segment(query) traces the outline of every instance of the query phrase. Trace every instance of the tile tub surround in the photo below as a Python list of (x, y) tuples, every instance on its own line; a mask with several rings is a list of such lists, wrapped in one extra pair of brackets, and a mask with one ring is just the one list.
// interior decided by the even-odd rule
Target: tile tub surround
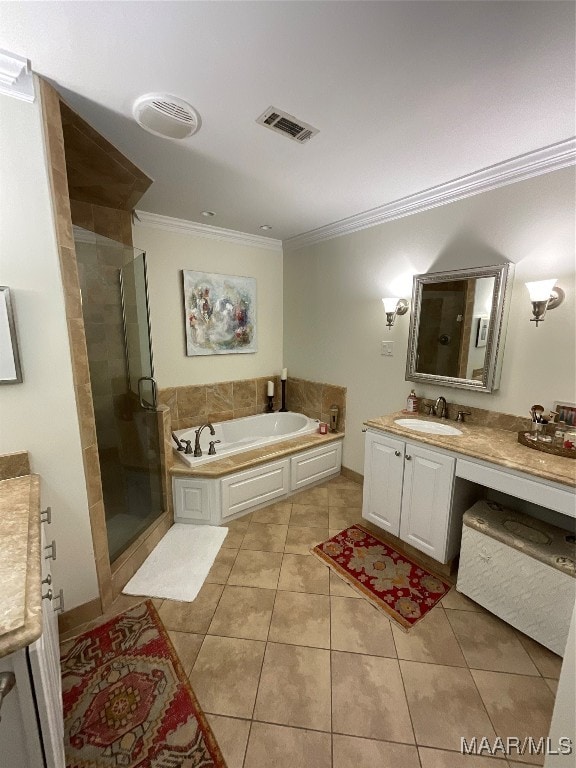
[(0, 575), (4, 590), (2, 616), (0, 620), (0, 657), (20, 649), (36, 640), (42, 632), (40, 525), (40, 478), (36, 475), (27, 475), (0, 481)]
[(27, 451), (22, 451), (9, 454), (0, 455), (0, 480), (4, 480), (30, 474), (30, 465)]
[[(460, 735), (506, 736), (527, 732), (536, 738), (547, 735), (554, 701), (553, 689), (562, 661), (452, 589), (430, 616), (407, 634), (393, 627), (387, 617), (373, 608), (309, 552), (309, 547), (336, 532), (345, 517), (350, 524), (361, 521), (361, 487), (341, 476), (315, 488), (263, 508), (229, 524), (229, 533), (201, 592), (193, 603), (154, 601), (223, 752), (229, 768), (395, 768), (414, 768), (507, 767), (508, 760), (461, 756)], [(114, 605), (116, 614), (140, 599), (123, 596)], [(294, 548), (296, 541), (306, 541), (306, 547)], [(302, 526), (304, 511), (311, 526)], [(499, 710), (500, 698), (505, 702), (505, 712)]]
[[(444, 436), (419, 432), (395, 424), (396, 419), (412, 418), (402, 412), (398, 412), (384, 416), (367, 420), (364, 425), (407, 439), (452, 451), (571, 487), (576, 487), (576, 460), (539, 452), (518, 443), (516, 431), (467, 423), (456, 425), (464, 434), (456, 436)], [(434, 417), (424, 418), (433, 422), (447, 423)], [(415, 418), (423, 419), (422, 415), (418, 414)]]

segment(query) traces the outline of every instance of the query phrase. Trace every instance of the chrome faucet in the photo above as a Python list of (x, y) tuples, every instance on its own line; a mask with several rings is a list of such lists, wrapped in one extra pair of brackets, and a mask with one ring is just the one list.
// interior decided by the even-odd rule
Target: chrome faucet
[(195, 438), (194, 457), (202, 457), (202, 451), (200, 445), (200, 437), (202, 430), (206, 427), (208, 427), (212, 436), (216, 434), (213, 426), (211, 423), (207, 423), (195, 430)]
[[(448, 419), (448, 409), (446, 400), (443, 396), (439, 396), (436, 401), (432, 409), (432, 413), (440, 418)], [(439, 410), (440, 405), (443, 407)]]

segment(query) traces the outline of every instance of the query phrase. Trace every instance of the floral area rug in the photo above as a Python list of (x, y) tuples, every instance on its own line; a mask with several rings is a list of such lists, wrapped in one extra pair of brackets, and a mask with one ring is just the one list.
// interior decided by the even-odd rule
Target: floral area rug
[(404, 630), (408, 630), (424, 617), (450, 589), (451, 585), (425, 569), (360, 525), (353, 525), (313, 548), (312, 552), (373, 604), (384, 611)]
[(225, 768), (225, 763), (215, 739), (194, 695), (169, 638), (151, 601), (146, 601), (102, 625), (81, 635), (63, 648), (62, 668), (66, 763), (67, 768)]

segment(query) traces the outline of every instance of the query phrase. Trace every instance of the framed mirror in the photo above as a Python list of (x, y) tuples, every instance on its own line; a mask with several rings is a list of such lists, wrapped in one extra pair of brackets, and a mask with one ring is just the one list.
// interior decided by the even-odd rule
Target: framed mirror
[(6, 384), (19, 383), (23, 381), (16, 334), (13, 311), (11, 302), (10, 289), (4, 286), (0, 286), (0, 384)]
[(484, 392), (490, 392), (498, 388), (501, 368), (513, 267), (512, 263), (478, 268), (416, 275), (413, 282), (412, 311), (409, 338), (406, 374), (406, 380), (461, 388)]

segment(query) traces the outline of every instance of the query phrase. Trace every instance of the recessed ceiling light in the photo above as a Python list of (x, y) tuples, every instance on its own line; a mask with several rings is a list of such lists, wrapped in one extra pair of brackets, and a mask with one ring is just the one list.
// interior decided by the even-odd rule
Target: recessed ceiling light
[(212, 217), (216, 215), (215, 212), (206, 210), (201, 212), (201, 215), (205, 217)]
[(267, 231), (272, 229), (272, 226), (270, 225), (264, 224), (266, 225), (261, 225), (259, 228), (262, 230)]

